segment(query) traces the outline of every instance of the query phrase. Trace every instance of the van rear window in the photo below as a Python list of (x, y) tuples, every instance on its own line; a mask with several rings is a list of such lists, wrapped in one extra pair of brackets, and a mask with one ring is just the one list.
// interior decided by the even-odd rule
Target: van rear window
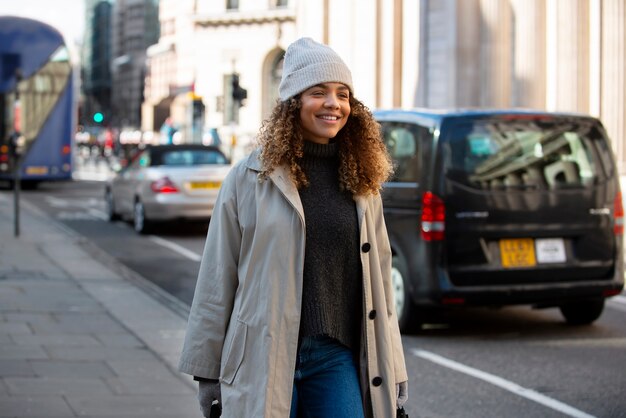
[(611, 151), (601, 127), (591, 119), (564, 118), (520, 119), (503, 118), (460, 122), (452, 126), (443, 139), (442, 143), (445, 169), (448, 178), (481, 189), (545, 189), (590, 187), (612, 174)]

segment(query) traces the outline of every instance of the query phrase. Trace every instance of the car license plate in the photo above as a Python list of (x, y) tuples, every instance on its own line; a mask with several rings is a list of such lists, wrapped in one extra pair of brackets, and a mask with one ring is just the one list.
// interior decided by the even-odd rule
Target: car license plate
[(215, 189), (220, 188), (221, 184), (221, 182), (190, 182), (188, 186), (192, 189)]
[(566, 261), (566, 256), (564, 242), (563, 238), (548, 238), (544, 239), (535, 239), (536, 257), (538, 263), (562, 263)]
[(531, 267), (536, 265), (535, 249), (534, 240), (531, 238), (519, 238), (517, 239), (501, 239), (499, 242), (502, 266), (506, 268), (523, 267)]

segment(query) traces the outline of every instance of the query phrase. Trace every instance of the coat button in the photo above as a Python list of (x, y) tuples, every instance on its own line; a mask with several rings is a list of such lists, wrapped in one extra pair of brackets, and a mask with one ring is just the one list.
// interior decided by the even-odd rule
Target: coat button
[(368, 243), (364, 243), (362, 246), (362, 251), (366, 253), (370, 251), (371, 247), (372, 246)]
[(376, 310), (371, 310), (369, 313), (369, 319), (373, 320), (374, 319), (375, 319), (377, 314)]
[(372, 381), (373, 386), (377, 387), (381, 385), (382, 383), (382, 378), (377, 376), (378, 377), (373, 378)]

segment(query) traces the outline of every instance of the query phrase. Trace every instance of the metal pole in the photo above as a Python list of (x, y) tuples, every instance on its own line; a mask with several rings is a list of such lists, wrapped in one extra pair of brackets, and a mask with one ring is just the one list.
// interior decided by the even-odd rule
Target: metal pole
[(15, 72), (16, 82), (14, 110), (14, 134), (13, 138), (14, 158), (14, 237), (20, 237), (20, 211), (19, 206), (21, 182), (21, 175), (20, 153), (19, 144), (21, 133), (21, 112), (19, 116), (20, 119), (18, 124), (16, 112), (20, 105), (19, 100), (19, 84), (22, 79), (22, 74), (21, 69), (17, 68)]
[(19, 216), (20, 212), (19, 205), (21, 181), (20, 174), (20, 164), (19, 162), (20, 158), (16, 155), (15, 160), (14, 189), (14, 236), (19, 238), (20, 234), (20, 218)]

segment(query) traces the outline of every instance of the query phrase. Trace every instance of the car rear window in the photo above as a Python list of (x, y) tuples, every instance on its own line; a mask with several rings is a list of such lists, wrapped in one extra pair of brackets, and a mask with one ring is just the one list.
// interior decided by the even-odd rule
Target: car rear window
[(539, 117), (535, 119), (526, 117), (518, 119), (512, 116), (493, 119), (484, 119), (455, 123), (442, 140), (445, 170), (448, 178), (476, 188), (485, 189), (546, 189), (590, 187), (612, 174), (611, 152), (605, 136), (599, 124), (592, 119)]
[(213, 164), (227, 164), (227, 159), (222, 153), (216, 150), (207, 150), (196, 149), (192, 150), (169, 150), (156, 154), (152, 160), (152, 166), (191, 166)]

